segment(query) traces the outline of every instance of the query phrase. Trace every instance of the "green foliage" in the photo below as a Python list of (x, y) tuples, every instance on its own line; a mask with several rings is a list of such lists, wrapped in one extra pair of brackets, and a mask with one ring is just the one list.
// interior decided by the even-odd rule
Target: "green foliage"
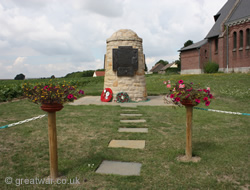
[(168, 85), (166, 86), (168, 90), (167, 97), (170, 97), (174, 104), (179, 105), (181, 105), (183, 101), (190, 101), (193, 105), (197, 105), (202, 102), (205, 103), (206, 106), (209, 106), (211, 101), (212, 98), (213, 100), (213, 96), (210, 92), (210, 88), (204, 87), (203, 88), (198, 84), (196, 84), (188, 82), (181, 80), (173, 84), (174, 83), (171, 84), (172, 81), (168, 80), (163, 83)]
[(230, 98), (246, 100), (250, 103), (250, 89), (249, 78), (249, 74), (235, 73), (233, 74), (218, 73), (214, 74), (210, 74), (192, 75), (147, 75), (146, 79), (147, 89), (148, 95), (165, 95), (167, 91), (165, 86), (162, 85), (163, 81), (169, 80), (174, 81), (183, 80), (189, 82), (197, 83), (201, 85), (201, 86), (210, 87), (216, 98), (230, 97)]
[(25, 79), (25, 75), (21, 73), (22, 74), (15, 75), (17, 76), (13, 79), (16, 80), (24, 80)]
[(51, 80), (46, 83), (42, 83), (30, 85), (29, 83), (24, 83), (22, 87), (23, 88), (24, 96), (31, 100), (35, 103), (42, 103), (40, 104), (47, 103), (57, 103), (62, 104), (68, 102), (72, 102), (76, 99), (82, 96), (83, 96), (84, 92), (81, 90), (77, 89), (77, 87), (65, 81), (63, 83), (59, 81), (56, 81), (51, 79)]
[[(17, 80), (0, 80), (0, 102), (10, 101), (14, 98), (19, 98), (17, 97), (23, 96), (23, 92), (22, 85), (26, 82), (30, 83), (30, 85), (35, 85), (38, 83), (48, 83), (50, 79), (31, 79), (27, 80), (23, 80), (25, 81)], [(55, 79), (58, 81), (62, 83), (65, 81), (69, 83), (74, 86), (78, 86), (79, 89), (84, 89), (82, 90), (86, 91), (86, 95), (100, 95), (103, 89), (103, 87), (104, 77), (83, 77), (79, 78), (61, 78)]]
[(204, 68), (204, 72), (207, 73), (217, 73), (219, 68), (219, 65), (217, 63), (213, 62), (209, 62), (205, 64)]
[(75, 72), (67, 74), (65, 77), (66, 78), (75, 78), (88, 77), (92, 77), (95, 71), (93, 70), (88, 70), (86, 71), (81, 72), (79, 71), (80, 72)]
[(189, 40), (184, 43), (184, 47), (186, 47), (193, 44), (193, 41), (191, 40)]
[(8, 101), (14, 99), (12, 98), (16, 98), (22, 96), (23, 94), (22, 88), (20, 84), (12, 84), (8, 85), (1, 85), (0, 88), (0, 102)]
[(87, 71), (83, 71), (82, 77), (92, 77), (95, 71), (93, 70), (89, 70)]
[(145, 67), (144, 71), (146, 71), (147, 73), (148, 69), (147, 64), (145, 62)]
[(181, 69), (181, 61), (180, 60), (176, 60), (175, 63), (177, 64), (179, 72)]
[(179, 68), (167, 68), (166, 71), (165, 75), (166, 74), (179, 74), (180, 71)]

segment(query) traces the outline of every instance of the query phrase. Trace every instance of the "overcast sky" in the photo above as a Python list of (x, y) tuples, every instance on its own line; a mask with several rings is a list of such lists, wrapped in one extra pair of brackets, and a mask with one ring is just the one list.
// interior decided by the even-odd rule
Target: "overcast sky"
[(12, 79), (18, 74), (22, 73), (28, 78), (50, 77), (52, 75), (59, 77), (64, 76), (68, 73), (79, 71), (100, 69), (103, 68), (103, 59), (106, 52), (106, 39), (119, 29), (130, 29), (137, 33), (143, 40), (143, 47), (147, 65), (149, 69), (159, 60), (162, 59), (171, 62), (179, 58), (178, 51), (189, 38), (195, 42), (202, 40), (214, 24), (213, 17), (228, 0), (0, 0), (0, 79)]

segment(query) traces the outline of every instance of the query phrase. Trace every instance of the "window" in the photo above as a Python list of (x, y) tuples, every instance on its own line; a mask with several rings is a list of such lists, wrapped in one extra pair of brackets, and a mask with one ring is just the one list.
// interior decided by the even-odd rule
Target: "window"
[(233, 34), (233, 49), (235, 50), (237, 47), (237, 33), (235, 31)]
[(246, 32), (246, 46), (249, 47), (250, 45), (250, 29), (247, 29)]
[(243, 32), (244, 31), (240, 30), (240, 49), (242, 49), (243, 45)]
[(215, 41), (215, 53), (219, 52), (218, 51), (218, 38), (216, 38)]

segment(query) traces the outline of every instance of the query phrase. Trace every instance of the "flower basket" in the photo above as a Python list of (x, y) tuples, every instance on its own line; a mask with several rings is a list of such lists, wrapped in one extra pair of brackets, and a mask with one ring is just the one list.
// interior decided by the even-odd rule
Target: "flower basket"
[(210, 92), (210, 86), (205, 89), (200, 87), (200, 85), (194, 85), (191, 81), (191, 83), (184, 82), (183, 80), (180, 80), (176, 83), (172, 85), (170, 80), (168, 81), (164, 81), (164, 83), (169, 90), (167, 97), (168, 97), (172, 100), (174, 104), (179, 105), (184, 105), (186, 109), (186, 145), (185, 156), (181, 157), (180, 161), (189, 161), (200, 160), (200, 158), (196, 157), (197, 158), (192, 157), (192, 123), (193, 107), (198, 105), (199, 103), (203, 102), (207, 106), (211, 105), (210, 104), (212, 98), (213, 100), (213, 96)]
[(179, 80), (177, 83), (173, 84), (172, 85), (170, 80), (168, 81), (164, 81), (164, 83), (168, 89), (167, 97), (168, 97), (172, 100), (174, 104), (178, 105), (191, 106), (195, 106), (201, 103), (203, 103), (207, 106), (209, 106), (213, 97), (213, 96), (210, 92), (210, 87), (207, 87), (206, 89), (199, 87), (201, 86), (196, 84), (196, 85), (191, 82), (192, 83), (184, 82), (183, 80)]
[(57, 145), (56, 122), (56, 112), (63, 109), (63, 103), (72, 102), (79, 97), (83, 96), (84, 91), (80, 90), (77, 90), (75, 86), (69, 85), (71, 84), (66, 82), (62, 83), (50, 80), (50, 83), (42, 83), (34, 85), (28, 84), (30, 83), (25, 83), (23, 86), (24, 95), (35, 103), (42, 104), (40, 108), (44, 111), (48, 112), (48, 128), (49, 144), (50, 166), (50, 178), (55, 181), (58, 176), (58, 162)]
[(63, 109), (63, 105), (62, 104), (54, 103), (43, 103), (40, 108), (44, 111), (48, 112), (52, 112), (61, 111), (59, 110)]

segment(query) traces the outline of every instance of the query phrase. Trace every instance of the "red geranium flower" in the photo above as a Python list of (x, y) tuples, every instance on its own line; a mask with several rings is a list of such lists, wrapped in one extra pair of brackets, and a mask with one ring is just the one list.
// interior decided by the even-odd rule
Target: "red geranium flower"
[(174, 98), (174, 94), (172, 94), (171, 93), (170, 98)]
[(210, 101), (206, 101), (205, 104), (207, 106), (211, 105), (210, 104)]
[(78, 94), (82, 94), (83, 96), (84, 92), (83, 90), (79, 90)]
[(75, 97), (71, 94), (70, 94), (66, 97), (69, 99), (71, 99)]
[(200, 103), (200, 100), (199, 99), (195, 99), (195, 102)]
[(183, 80), (179, 80), (178, 82), (179, 84), (183, 84), (184, 81)]
[(174, 99), (176, 100), (175, 101), (179, 102), (180, 100), (180, 98), (178, 97)]
[(206, 101), (209, 99), (206, 97), (204, 97), (203, 100)]

